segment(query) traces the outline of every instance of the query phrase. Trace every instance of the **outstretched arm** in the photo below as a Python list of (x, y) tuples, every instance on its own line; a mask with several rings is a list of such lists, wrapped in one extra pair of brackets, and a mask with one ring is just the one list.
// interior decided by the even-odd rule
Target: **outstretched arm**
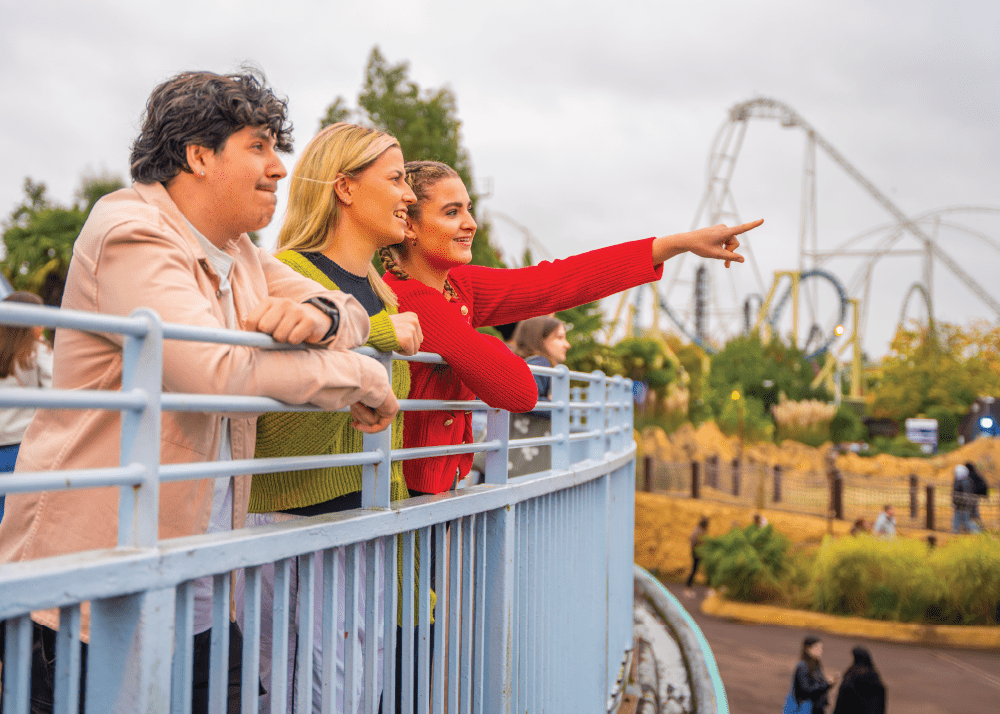
[(736, 237), (763, 224), (763, 218), (759, 220), (732, 227), (721, 224), (689, 232), (654, 238), (652, 249), (654, 266), (684, 252), (691, 252), (701, 257), (725, 260), (725, 267), (729, 267), (731, 262), (744, 262), (744, 257), (734, 252), (741, 244)]

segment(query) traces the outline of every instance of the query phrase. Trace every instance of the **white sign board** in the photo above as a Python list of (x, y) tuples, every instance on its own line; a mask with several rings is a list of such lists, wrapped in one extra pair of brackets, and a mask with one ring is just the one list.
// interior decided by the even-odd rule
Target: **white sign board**
[(905, 428), (907, 440), (912, 443), (921, 445), (921, 450), (925, 453), (935, 453), (938, 443), (938, 423), (936, 419), (918, 418), (910, 418), (905, 420)]

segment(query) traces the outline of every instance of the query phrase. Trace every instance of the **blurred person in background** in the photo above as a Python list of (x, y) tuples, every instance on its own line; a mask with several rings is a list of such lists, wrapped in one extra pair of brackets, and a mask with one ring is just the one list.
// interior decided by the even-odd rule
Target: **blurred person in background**
[(962, 533), (978, 533), (980, 529), (979, 524), (972, 519), (973, 511), (978, 504), (978, 497), (975, 493), (975, 485), (971, 477), (969, 468), (964, 464), (959, 464), (954, 467), (954, 479), (952, 487), (952, 495), (953, 515), (952, 532), (957, 534)]
[(886, 714), (886, 690), (883, 682), (873, 663), (869, 650), (861, 646), (857, 646), (852, 649), (853, 662), (845, 672), (839, 688), (833, 714)]
[(873, 534), (884, 539), (890, 539), (895, 537), (897, 533), (894, 507), (890, 504), (885, 504), (882, 511), (877, 518), (872, 529)]
[(793, 677), (791, 690), (786, 699), (783, 714), (824, 714), (828, 701), (828, 690), (837, 682), (837, 675), (827, 677), (823, 671), (821, 661), (823, 650), (823, 642), (815, 636), (806, 636), (803, 642), (800, 660), (796, 666)]
[[(0, 388), (51, 388), (53, 355), (48, 343), (43, 340), (43, 327), (23, 327), (0, 325)], [(31, 407), (8, 407), (0, 410), (0, 473), (13, 472), (21, 441), (36, 410)], [(29, 292), (17, 291), (6, 296), (3, 300), (41, 306), (43, 302), (39, 297)], [(5, 497), (0, 494), (0, 521), (3, 517)]]
[(686, 583), (685, 595), (690, 598), (694, 596), (692, 586), (700, 561), (698, 550), (704, 539), (707, 534), (709, 523), (709, 518), (703, 515), (689, 537), (690, 542), (692, 559), (692, 568)]

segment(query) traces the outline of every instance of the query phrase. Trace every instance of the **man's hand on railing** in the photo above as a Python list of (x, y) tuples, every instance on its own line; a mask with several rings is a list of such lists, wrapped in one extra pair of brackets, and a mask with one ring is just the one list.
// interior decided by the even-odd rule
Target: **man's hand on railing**
[(245, 321), (246, 330), (254, 330), (269, 334), (277, 341), (296, 345), (303, 342), (315, 344), (321, 341), (331, 327), (331, 318), (312, 305), (296, 302), (287, 298), (265, 297), (248, 315)]
[(349, 408), (352, 419), (352, 426), (356, 429), (365, 433), (377, 433), (387, 428), (399, 410), (399, 405), (393, 393), (390, 389), (384, 402), (380, 405), (374, 408), (366, 406), (360, 402), (354, 404)]
[(422, 333), (416, 312), (404, 312), (389, 316), (395, 331), (400, 348), (399, 353), (409, 356), (417, 354), (423, 339)]

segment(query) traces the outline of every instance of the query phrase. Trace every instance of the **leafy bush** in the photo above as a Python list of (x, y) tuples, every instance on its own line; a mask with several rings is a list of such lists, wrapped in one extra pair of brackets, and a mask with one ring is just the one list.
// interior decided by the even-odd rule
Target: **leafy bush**
[(935, 419), (938, 423), (938, 436), (939, 442), (952, 442), (957, 440), (958, 434), (958, 419), (956, 415), (953, 411), (941, 406), (936, 406), (928, 409), (927, 414), (928, 418)]
[(771, 409), (776, 425), (776, 436), (778, 442), (790, 439), (816, 447), (830, 440), (831, 434), (831, 422), (836, 413), (834, 406), (818, 400), (809, 400), (795, 401), (784, 399)]
[(854, 409), (846, 405), (841, 405), (837, 410), (830, 424), (830, 439), (835, 443), (854, 442), (863, 439), (866, 431), (864, 426)]
[(977, 538), (958, 538), (931, 552), (923, 542), (906, 539), (885, 541), (868, 537), (827, 539), (818, 553), (813, 570), (813, 609), (833, 614), (851, 615), (883, 620), (956, 624), (996, 624), (1000, 602), (1000, 543), (990, 536), (984, 535)]
[(931, 555), (931, 563), (937, 577), (940, 581), (943, 591), (938, 613), (928, 613), (956, 624), (1000, 624), (1000, 541), (989, 535), (983, 534), (974, 538), (955, 538)]
[(784, 589), (783, 580), (791, 573), (787, 555), (789, 540), (770, 525), (760, 528), (752, 524), (744, 528), (734, 528), (724, 535), (706, 539), (700, 547), (699, 552), (702, 557), (708, 582), (714, 588), (725, 588), (727, 596), (737, 600), (758, 602), (776, 600), (782, 597)]
[(737, 410), (742, 410), (743, 432), (743, 438), (745, 442), (772, 441), (774, 436), (774, 425), (764, 411), (763, 403), (759, 400), (743, 396), (739, 401), (730, 399), (725, 403), (716, 421), (721, 431), (728, 436), (738, 435), (740, 415)]

